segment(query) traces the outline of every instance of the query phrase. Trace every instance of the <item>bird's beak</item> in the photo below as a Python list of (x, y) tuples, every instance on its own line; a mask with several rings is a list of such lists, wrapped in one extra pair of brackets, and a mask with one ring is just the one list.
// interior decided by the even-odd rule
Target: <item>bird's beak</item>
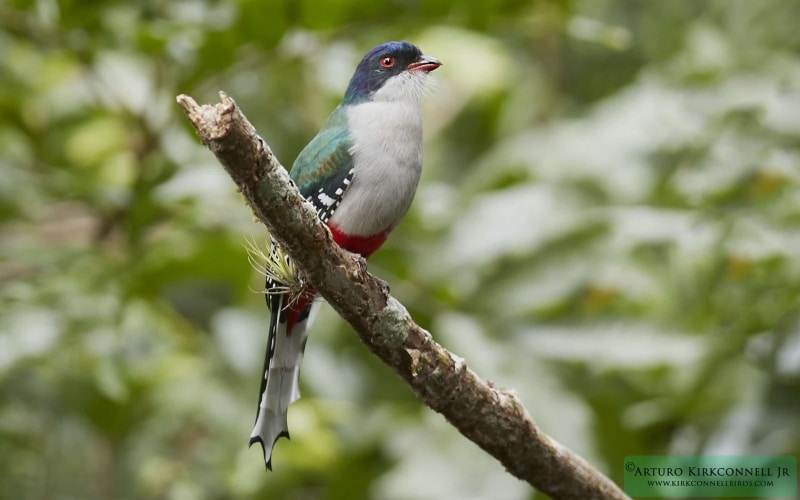
[(429, 72), (434, 70), (441, 66), (442, 64), (438, 59), (428, 56), (423, 55), (420, 59), (408, 65), (407, 69), (410, 71), (420, 71)]

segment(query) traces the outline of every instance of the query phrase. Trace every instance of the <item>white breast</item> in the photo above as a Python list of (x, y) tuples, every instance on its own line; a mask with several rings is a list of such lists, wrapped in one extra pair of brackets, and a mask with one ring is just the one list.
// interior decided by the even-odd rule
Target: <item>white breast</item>
[(376, 234), (396, 225), (409, 209), (420, 178), (422, 163), (422, 131), (421, 98), (394, 100), (375, 100), (350, 107), (347, 111), (348, 126), (352, 136), (354, 145), (350, 151), (354, 159), (354, 176), (353, 181), (331, 221), (347, 234), (367, 236)]

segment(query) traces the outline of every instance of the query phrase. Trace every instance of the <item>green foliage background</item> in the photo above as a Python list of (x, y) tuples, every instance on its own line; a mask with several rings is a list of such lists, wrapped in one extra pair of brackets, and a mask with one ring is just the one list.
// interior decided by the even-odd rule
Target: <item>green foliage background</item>
[(425, 173), (413, 210), (370, 265), (425, 328), (484, 377), (516, 390), (543, 429), (621, 482), (622, 458), (631, 454), (800, 454), (800, 53), (800, 3), (787, 0), (645, 2), (626, 0), (376, 2), (361, 0), (6, 1), (0, 5), (0, 497), (9, 499), (220, 498), (528, 499), (538, 496), (422, 405), (390, 371), (370, 356), (344, 323), (327, 308), (314, 327), (302, 376), (304, 396), (289, 412), (293, 439), (277, 445), (273, 473), (264, 473), (260, 451), (246, 445), (255, 410), (267, 323), (260, 278), (248, 265), (243, 240), (264, 235), (230, 181), (196, 137), (173, 99), (180, 92), (211, 103), (220, 88), (232, 95), (287, 166), (336, 105), (361, 54), (383, 40), (408, 39), (445, 62), (426, 107)]

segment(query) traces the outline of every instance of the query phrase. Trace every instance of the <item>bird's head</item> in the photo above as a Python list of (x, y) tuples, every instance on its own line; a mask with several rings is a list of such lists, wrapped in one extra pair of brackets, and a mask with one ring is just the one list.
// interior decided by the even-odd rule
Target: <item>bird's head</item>
[(413, 44), (404, 41), (383, 43), (369, 51), (362, 59), (357, 67), (346, 92), (344, 102), (350, 104), (368, 101), (386, 101), (419, 100), (424, 93), (429, 79), (429, 73), (443, 64), (433, 57), (426, 56)]

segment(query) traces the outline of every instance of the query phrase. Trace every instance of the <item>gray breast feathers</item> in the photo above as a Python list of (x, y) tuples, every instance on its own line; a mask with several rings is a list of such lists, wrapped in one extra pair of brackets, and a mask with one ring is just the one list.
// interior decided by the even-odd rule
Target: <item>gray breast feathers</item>
[(421, 107), (418, 100), (396, 102), (369, 102), (353, 106), (347, 112), (348, 126), (354, 144), (350, 151), (354, 161), (353, 181), (331, 221), (348, 234), (368, 236), (381, 232), (397, 224), (409, 209), (421, 175), (422, 159), (422, 126)]

